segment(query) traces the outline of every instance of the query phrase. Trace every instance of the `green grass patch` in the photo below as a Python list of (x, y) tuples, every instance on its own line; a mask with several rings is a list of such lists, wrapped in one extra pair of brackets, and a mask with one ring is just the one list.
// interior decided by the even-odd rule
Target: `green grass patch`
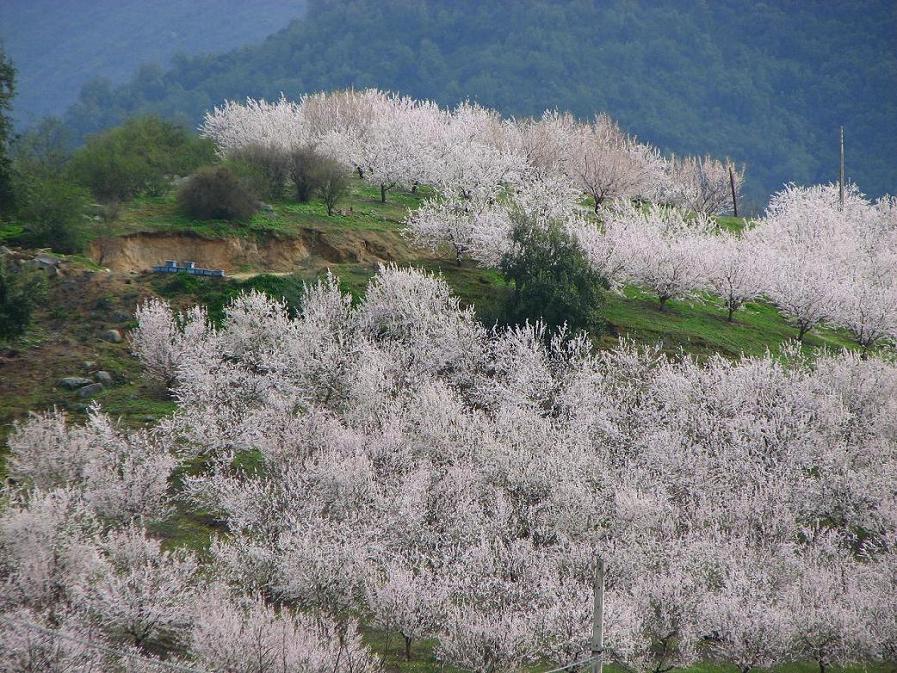
[(24, 233), (24, 227), (17, 223), (0, 220), (0, 245), (7, 242), (12, 243), (18, 240)]
[(714, 218), (720, 229), (734, 233), (740, 233), (745, 229), (749, 221), (749, 218), (729, 216), (715, 216)]
[(151, 534), (162, 540), (162, 547), (167, 550), (186, 549), (196, 553), (200, 559), (205, 561), (209, 560), (209, 551), (213, 538), (221, 531), (221, 527), (208, 515), (189, 508), (183, 502), (177, 502), (175, 511), (164, 520), (150, 523), (148, 527)]
[[(464, 261), (460, 266), (454, 263), (434, 260), (425, 260), (409, 265), (441, 276), (460, 300), (462, 306), (474, 308), (478, 319), (488, 326), (500, 320), (504, 312), (503, 306), (512, 289), (497, 270), (481, 268), (468, 261)], [(342, 291), (350, 293), (357, 302), (363, 296), (369, 280), (376, 274), (376, 268), (357, 264), (337, 264), (331, 266), (330, 270), (339, 277)], [(297, 276), (310, 280), (320, 277), (321, 273), (310, 273)]]
[[(151, 279), (152, 286), (162, 297), (188, 303), (198, 303), (206, 307), (213, 322), (220, 324), (224, 316), (224, 307), (242, 292), (253, 290), (261, 291), (277, 299), (285, 299), (289, 309), (294, 313), (300, 305), (304, 283), (312, 283), (325, 275), (327, 269), (303, 269), (289, 275), (260, 274), (245, 280), (226, 278), (221, 279), (178, 274), (170, 276), (156, 276)], [(459, 266), (453, 263), (426, 260), (413, 266), (442, 276), (465, 306), (473, 306), (479, 319), (489, 325), (500, 319), (503, 305), (511, 289), (497, 270), (479, 268), (468, 261)], [(341, 291), (351, 294), (356, 302), (362, 298), (369, 281), (377, 272), (377, 267), (356, 263), (333, 263), (328, 269), (339, 278)]]
[[(665, 311), (661, 311), (655, 296), (630, 286), (622, 294), (608, 293), (602, 313), (609, 325), (609, 334), (604, 337), (605, 341), (614, 337), (626, 337), (644, 343), (660, 343), (664, 350), (671, 352), (683, 351), (704, 356), (718, 353), (731, 357), (763, 355), (767, 350), (777, 352), (786, 341), (797, 339), (797, 330), (789, 325), (773, 306), (760, 302), (750, 303), (742, 310), (736, 313), (731, 323), (726, 320), (726, 313), (720, 301), (711, 297), (691, 302), (669, 301)], [(843, 333), (819, 327), (804, 337), (804, 349), (809, 350), (821, 347), (836, 349), (857, 347)]]
[(288, 222), (272, 213), (260, 211), (246, 221), (202, 220), (191, 218), (179, 212), (174, 194), (156, 197), (142, 196), (135, 199), (126, 206), (117, 220), (107, 225), (96, 227), (93, 233), (97, 236), (114, 236), (138, 233), (183, 233), (188, 232), (206, 238), (214, 239), (234, 236), (243, 237), (251, 237), (263, 233), (288, 235), (295, 232)]
[(126, 205), (115, 222), (94, 227), (92, 237), (117, 236), (138, 233), (191, 233), (205, 238), (248, 237), (267, 235), (291, 236), (303, 229), (319, 229), (326, 232), (351, 230), (364, 231), (395, 231), (403, 221), (409, 209), (416, 208), (430, 191), (422, 188), (415, 193), (401, 191), (389, 192), (386, 203), (380, 203), (379, 189), (353, 179), (347, 197), (337, 205), (337, 213), (328, 217), (324, 204), (317, 198), (307, 203), (299, 203), (288, 198), (268, 204), (272, 209), (262, 209), (246, 221), (198, 220), (184, 215), (178, 209), (174, 193), (154, 197), (140, 196)]
[(176, 403), (167, 397), (161, 389), (161, 384), (155, 385), (142, 382), (132, 383), (110, 387), (100, 393), (95, 398), (110, 415), (139, 423), (153, 423), (165, 416), (172, 414), (177, 408)]
[(431, 639), (412, 641), (410, 651), (411, 657), (406, 661), (404, 649), (405, 645), (404, 640), (400, 634), (383, 630), (371, 626), (361, 625), (361, 631), (364, 642), (380, 657), (386, 670), (392, 673), (460, 673), (460, 669), (445, 665), (435, 659), (434, 652), (437, 642)]
[(420, 266), (434, 273), (440, 273), (457, 296), (461, 299), (462, 305), (474, 307), (478, 319), (488, 326), (502, 321), (505, 311), (504, 307), (513, 289), (498, 270), (478, 267), (465, 262), (460, 267), (453, 263), (443, 263), (431, 262)]
[(284, 276), (269, 274), (260, 274), (245, 280), (226, 278), (201, 277), (184, 274), (176, 274), (171, 276), (157, 276), (152, 278), (152, 283), (159, 295), (168, 299), (194, 304), (200, 304), (206, 307), (210, 320), (214, 323), (220, 325), (224, 318), (225, 308), (241, 293), (256, 290), (265, 293), (274, 298), (285, 300), (290, 311), (294, 313), (300, 306), (304, 277), (297, 275)]

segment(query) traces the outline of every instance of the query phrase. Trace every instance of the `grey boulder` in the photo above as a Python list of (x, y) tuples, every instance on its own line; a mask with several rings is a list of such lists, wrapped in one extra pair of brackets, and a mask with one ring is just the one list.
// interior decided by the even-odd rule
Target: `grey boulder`
[(111, 385), (113, 381), (113, 377), (109, 372), (104, 370), (99, 370), (101, 371), (96, 371), (93, 375), (96, 382), (106, 385)]
[(83, 387), (78, 390), (78, 396), (81, 398), (87, 398), (92, 396), (102, 391), (104, 387), (102, 383), (92, 383)]
[(80, 377), (65, 377), (59, 381), (58, 385), (69, 390), (73, 390), (81, 388), (92, 383), (91, 379)]

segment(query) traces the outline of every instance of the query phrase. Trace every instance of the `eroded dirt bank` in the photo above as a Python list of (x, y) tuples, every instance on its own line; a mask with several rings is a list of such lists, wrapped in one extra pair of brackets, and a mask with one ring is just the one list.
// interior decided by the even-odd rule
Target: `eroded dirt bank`
[(188, 233), (141, 233), (96, 240), (89, 245), (89, 255), (97, 264), (118, 272), (145, 272), (165, 260), (194, 261), (199, 267), (222, 269), (228, 273), (251, 269), (278, 272), (288, 272), (310, 264), (352, 262), (372, 263), (395, 260), (396, 244), (401, 245), (401, 240), (391, 241), (379, 236), (341, 235), (337, 238), (312, 229), (300, 231), (296, 237), (256, 239), (235, 237), (218, 239), (209, 239)]

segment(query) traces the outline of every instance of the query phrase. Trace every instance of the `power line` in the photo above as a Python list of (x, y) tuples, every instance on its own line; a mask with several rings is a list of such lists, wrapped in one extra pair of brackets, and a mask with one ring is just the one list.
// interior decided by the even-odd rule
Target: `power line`
[(583, 665), (590, 663), (601, 656), (599, 655), (597, 656), (592, 656), (588, 658), (568, 664), (564, 666), (547, 671), (539, 672), (542, 673), (558, 673), (567, 669)]
[(125, 652), (108, 647), (95, 642), (87, 641), (42, 626), (26, 620), (13, 620), (6, 617), (0, 616), (0, 621), (15, 627), (23, 627), (57, 638), (68, 641), (118, 657), (124, 657), (180, 673), (206, 673), (205, 671), (165, 661), (150, 659), (134, 653)]

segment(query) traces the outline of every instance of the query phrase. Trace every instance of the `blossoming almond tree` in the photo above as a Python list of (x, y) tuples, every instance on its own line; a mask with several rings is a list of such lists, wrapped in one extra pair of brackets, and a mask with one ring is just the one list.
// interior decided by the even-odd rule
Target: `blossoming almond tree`
[[(872, 605), (891, 585), (897, 513), (893, 484), (897, 474), (897, 367), (885, 360), (843, 353), (804, 359), (795, 348), (776, 357), (669, 359), (656, 349), (627, 345), (596, 351), (588, 339), (534, 325), (487, 329), (454, 297), (443, 279), (411, 269), (383, 267), (354, 305), (332, 276), (307, 287), (297, 313), (258, 292), (234, 300), (215, 329), (171, 332), (179, 353), (174, 410), (148, 437), (91, 420), (74, 430), (55, 415), (38, 416), (15, 435), (17, 484), (10, 486), (13, 503), (0, 514), (0, 607), (5, 615), (28, 610), (36, 622), (72, 629), (83, 623), (109, 643), (193, 658), (208, 668), (249, 665), (239, 652), (339, 671), (350, 650), (362, 672), (377, 665), (357, 639), (355, 618), (370, 615), (413, 638), (436, 634), (438, 657), (455, 667), (505, 673), (544, 659), (565, 664), (587, 648), (591, 564), (597, 551), (607, 560), (608, 657), (641, 671), (663, 673), (711, 655), (741, 667), (810, 656), (823, 665), (888, 656), (889, 621), (857, 606)], [(86, 467), (106, 442), (149, 460), (158, 441), (194, 465), (178, 495), (210, 512), (219, 525), (201, 574), (190, 554), (164, 552), (126, 508), (121, 516), (100, 515), (88, 495)], [(15, 648), (10, 661), (23, 661), (24, 640), (0, 635)], [(90, 454), (64, 463), (66, 441)], [(34, 447), (48, 443), (46, 460)], [(223, 588), (204, 592), (206, 580)]]
[(787, 662), (792, 654), (787, 610), (782, 597), (783, 589), (788, 586), (787, 569), (794, 559), (791, 550), (784, 548), (766, 550), (767, 554), (759, 555), (752, 549), (731, 544), (722, 559), (723, 577), (719, 590), (705, 594), (700, 609), (701, 631), (707, 634), (710, 653), (714, 659), (736, 666), (741, 673), (746, 673), (755, 668), (768, 668)]
[(281, 97), (278, 101), (271, 103), (261, 100), (247, 99), (244, 104), (229, 101), (207, 113), (200, 130), (203, 135), (213, 140), (220, 153), (226, 156), (232, 152), (247, 146), (255, 145), (264, 147), (289, 150), (303, 146), (310, 142), (307, 125), (303, 123), (300, 105)]
[(623, 237), (624, 272), (630, 281), (657, 294), (661, 311), (665, 309), (667, 300), (692, 296), (706, 286), (706, 266), (704, 262), (704, 252), (710, 243), (711, 221), (704, 216), (689, 218), (685, 212), (654, 205), (645, 209), (629, 204), (620, 204), (605, 215), (605, 219), (617, 221), (608, 230), (609, 234)]
[(64, 487), (82, 492), (84, 502), (101, 518), (126, 522), (141, 517), (164, 518), (168, 511), (168, 479), (177, 462), (151, 433), (141, 430), (128, 435), (95, 405), (88, 409), (87, 422), (81, 426), (68, 425), (64, 414), (57, 411), (36, 415), (15, 429), (11, 437), (10, 475), (27, 486), (42, 490)]
[(190, 607), (196, 599), (195, 591), (198, 568), (195, 559), (190, 554), (162, 552), (158, 541), (147, 538), (143, 530), (132, 526), (110, 534), (99, 542), (102, 563), (94, 572), (76, 586), (77, 598), (82, 608), (88, 612), (112, 640), (125, 640), (141, 649), (150, 641), (168, 642), (184, 634), (190, 627)]
[(667, 183), (664, 190), (664, 197), (672, 203), (692, 211), (707, 214), (725, 214), (733, 211), (735, 202), (740, 196), (745, 169), (739, 169), (730, 161), (720, 161), (709, 156), (697, 157), (678, 157), (672, 156), (667, 163)]
[(707, 288), (723, 300), (729, 322), (733, 321), (734, 315), (745, 303), (760, 297), (763, 293), (772, 270), (769, 266), (769, 258), (759, 254), (758, 245), (749, 234), (737, 235), (722, 232), (716, 236), (707, 238), (702, 247), (703, 260), (706, 265)]
[(356, 624), (352, 623), (342, 632), (333, 624), (293, 612), (286, 608), (278, 610), (267, 604), (261, 596), (231, 596), (225, 587), (214, 587), (195, 608), (195, 625), (191, 635), (190, 649), (200, 664), (214, 670), (226, 670), (235, 673), (261, 673), (267, 671), (308, 671), (312, 673), (373, 673), (380, 670), (379, 662), (362, 643)]
[(445, 601), (443, 589), (432, 572), (425, 568), (413, 569), (402, 561), (391, 559), (386, 564), (381, 577), (373, 579), (367, 590), (367, 601), (379, 625), (388, 631), (397, 631), (404, 640), (404, 653), (406, 661), (411, 659), (411, 645), (416, 640), (434, 636), (442, 624)]
[(637, 198), (651, 198), (662, 175), (662, 164), (659, 155), (655, 149), (639, 143), (621, 130), (617, 123), (605, 114), (600, 114), (591, 124), (580, 127), (570, 148), (573, 158), (570, 176), (574, 178), (582, 191), (593, 198), (596, 214), (606, 200)]

